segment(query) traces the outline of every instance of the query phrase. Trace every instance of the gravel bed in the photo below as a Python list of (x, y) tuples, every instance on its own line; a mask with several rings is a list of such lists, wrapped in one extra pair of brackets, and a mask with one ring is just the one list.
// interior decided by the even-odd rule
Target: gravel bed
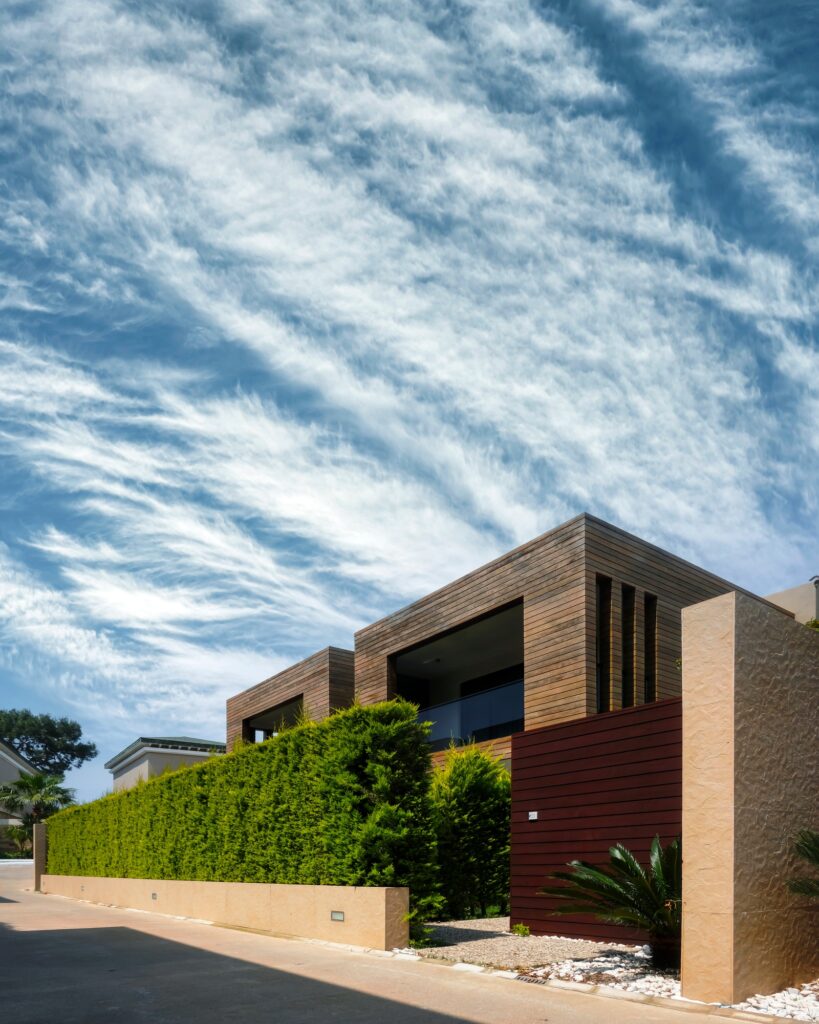
[(437, 945), (418, 950), (423, 958), (441, 959), (511, 969), (525, 969), (573, 958), (587, 958), (604, 951), (630, 950), (636, 947), (619, 946), (557, 936), (520, 936), (510, 933), (508, 916), (475, 920), (440, 922), (431, 925), (431, 941)]
[[(508, 916), (475, 920), (439, 922), (430, 925), (432, 946), (416, 951), (421, 957), (467, 963), (515, 971), (530, 981), (561, 980), (608, 986), (630, 992), (681, 999), (678, 973), (651, 970), (650, 948), (600, 943), (557, 936), (520, 936), (510, 933)], [(756, 995), (736, 1005), (736, 1009), (760, 1012), (791, 1020), (819, 1022), (819, 979), (798, 988), (793, 987), (771, 995)]]

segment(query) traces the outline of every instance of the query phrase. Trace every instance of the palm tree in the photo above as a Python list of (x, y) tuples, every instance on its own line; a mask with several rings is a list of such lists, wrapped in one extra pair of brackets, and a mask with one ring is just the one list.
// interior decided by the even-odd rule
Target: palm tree
[[(794, 842), (794, 851), (814, 868), (819, 870), (819, 831), (804, 829), (798, 833)], [(813, 878), (805, 878), (791, 879), (788, 883), (788, 887), (795, 893), (807, 896), (814, 899), (819, 899), (819, 877)]]
[(590, 913), (606, 922), (638, 928), (649, 934), (653, 963), (656, 968), (680, 968), (680, 954), (682, 871), (681, 840), (676, 838), (663, 849), (659, 837), (655, 836), (650, 849), (649, 868), (645, 869), (628, 849), (621, 844), (610, 847), (610, 863), (602, 869), (578, 860), (569, 863), (570, 871), (555, 872), (551, 877), (567, 884), (539, 889), (542, 894), (558, 898), (566, 903), (552, 912), (558, 914)]
[(74, 803), (74, 791), (61, 785), (61, 777), (47, 774), (22, 775), (16, 782), (0, 786), (0, 807), (21, 820), (21, 825), (13, 827), (14, 831), (12, 837), (21, 849), (32, 842), (33, 825), (38, 824), (60, 809)]

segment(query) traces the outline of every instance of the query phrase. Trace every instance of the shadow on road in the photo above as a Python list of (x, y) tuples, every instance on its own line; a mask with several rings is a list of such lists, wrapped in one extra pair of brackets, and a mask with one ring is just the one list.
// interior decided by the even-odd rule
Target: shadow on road
[(464, 1024), (462, 1019), (207, 951), (123, 927), (30, 931), (18, 931), (0, 923), (0, 990), (3, 994), (3, 1019), (20, 1024), (170, 1024), (224, 1024), (227, 1020), (248, 1024), (314, 1024), (331, 1020), (364, 1024)]

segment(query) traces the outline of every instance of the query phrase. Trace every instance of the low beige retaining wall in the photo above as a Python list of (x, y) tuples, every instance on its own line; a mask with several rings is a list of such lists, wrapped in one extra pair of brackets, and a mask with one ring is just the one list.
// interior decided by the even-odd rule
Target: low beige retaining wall
[(406, 946), (408, 942), (408, 888), (393, 888), (154, 880), (52, 875), (42, 874), (40, 891), (96, 903), (206, 920), (219, 924), (303, 938), (310, 938), (378, 949), (388, 949)]

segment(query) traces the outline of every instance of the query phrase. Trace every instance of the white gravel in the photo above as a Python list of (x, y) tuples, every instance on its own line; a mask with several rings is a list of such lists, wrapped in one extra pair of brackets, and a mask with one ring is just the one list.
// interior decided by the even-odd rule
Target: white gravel
[(672, 998), (681, 998), (678, 972), (652, 970), (650, 950), (647, 946), (628, 949), (608, 949), (593, 956), (576, 959), (566, 959), (527, 971), (528, 977), (574, 981), (589, 984), (605, 985), (627, 991)]
[(766, 1013), (786, 1019), (809, 1021), (819, 1021), (819, 978), (816, 981), (802, 985), (801, 988), (788, 988), (781, 992), (765, 996), (756, 994), (737, 1006), (738, 1008)]
[[(556, 936), (519, 936), (509, 932), (509, 917), (478, 920), (439, 922), (431, 925), (431, 940), (441, 944), (416, 951), (418, 956), (500, 969), (531, 981), (558, 980), (608, 986), (630, 992), (681, 999), (679, 974), (652, 970), (649, 948), (601, 943)], [(765, 1013), (789, 1020), (819, 1022), (819, 979), (813, 982), (770, 995), (754, 995), (733, 1008)]]

